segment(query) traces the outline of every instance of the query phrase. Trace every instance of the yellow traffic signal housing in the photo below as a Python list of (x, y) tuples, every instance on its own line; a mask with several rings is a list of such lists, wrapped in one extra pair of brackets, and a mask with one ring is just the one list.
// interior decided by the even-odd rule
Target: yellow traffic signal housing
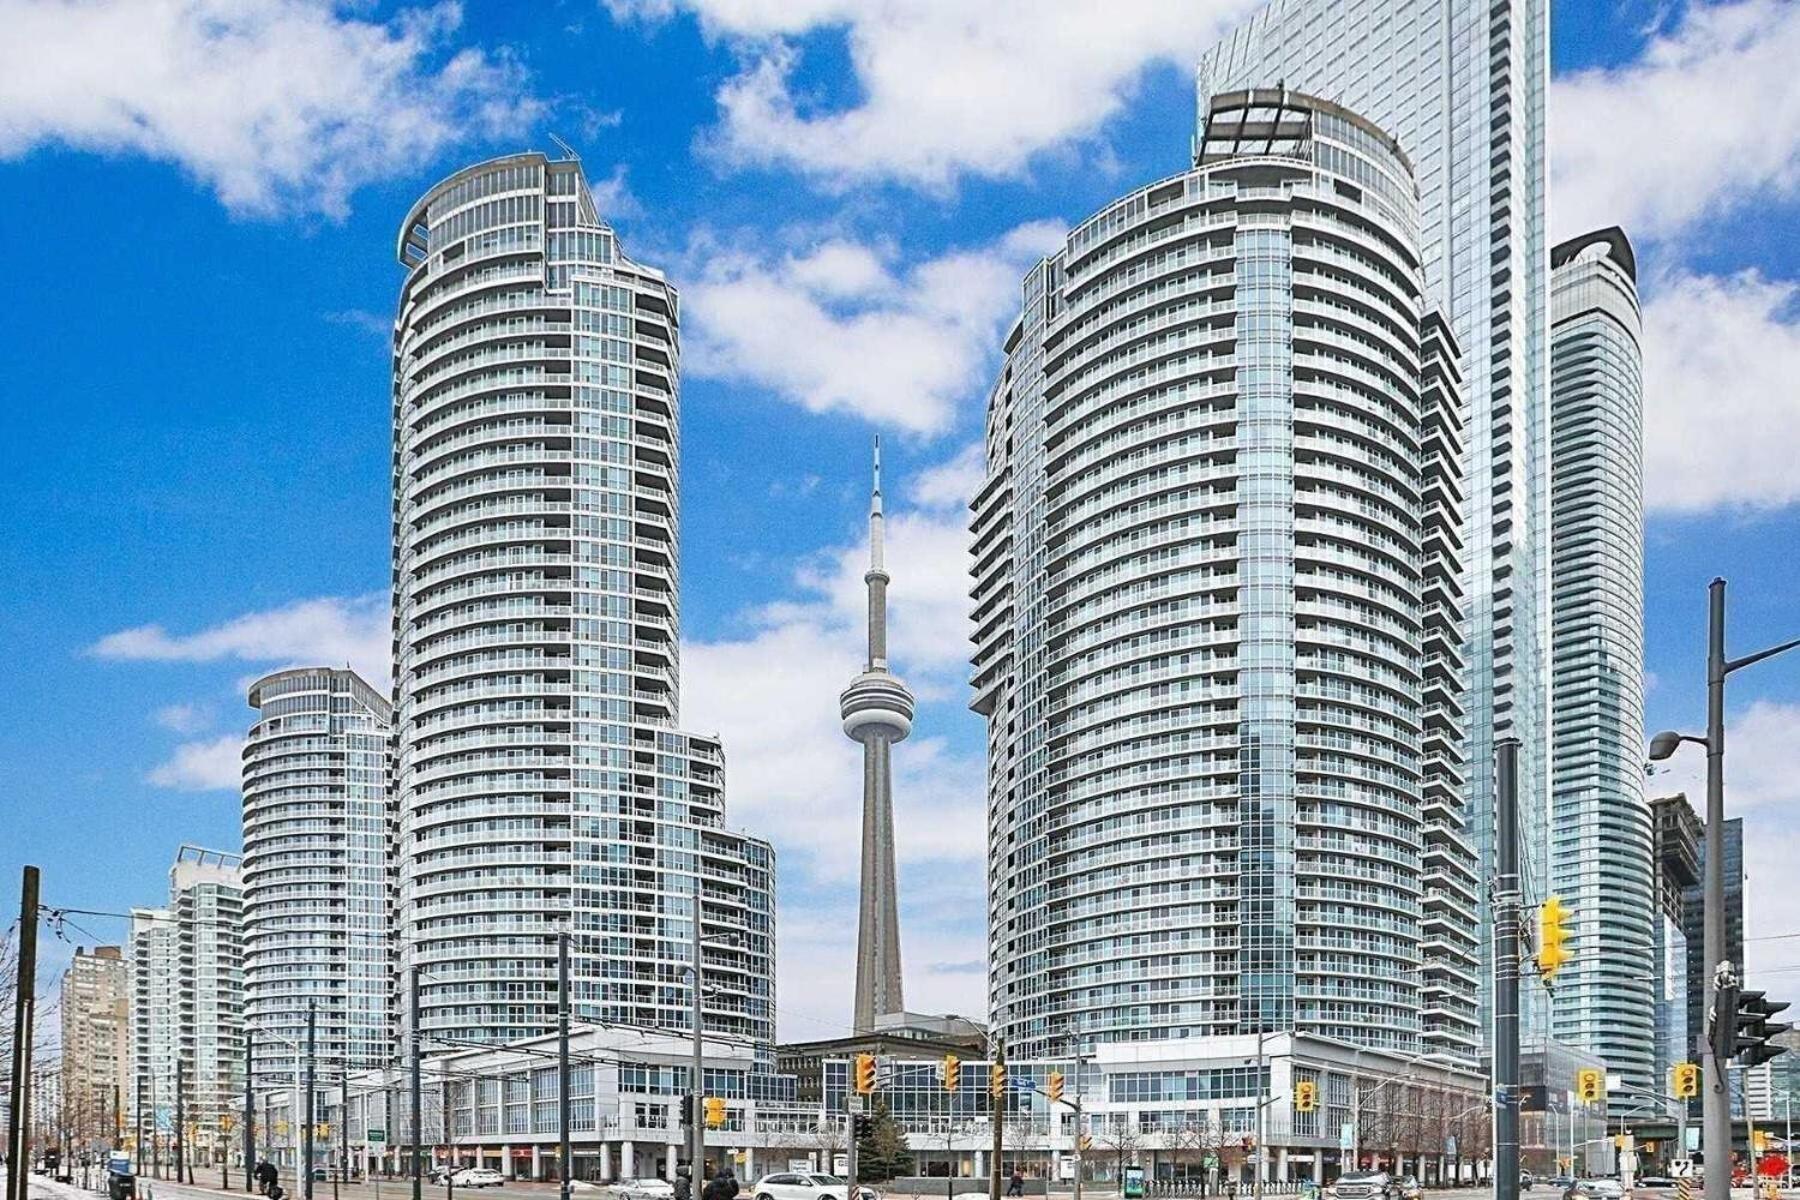
[(1576, 1079), (1576, 1090), (1578, 1099), (1585, 1104), (1596, 1103), (1603, 1099), (1605, 1092), (1605, 1075), (1602, 1070), (1594, 1068), (1584, 1068), (1577, 1071)]
[(1549, 896), (1540, 907), (1537, 962), (1540, 975), (1546, 980), (1553, 979), (1558, 969), (1569, 961), (1570, 955), (1567, 945), (1568, 932), (1566, 924), (1571, 914), (1557, 896)]
[(1308, 1113), (1315, 1111), (1317, 1106), (1317, 1083), (1310, 1081), (1301, 1081), (1295, 1085), (1294, 1102), (1295, 1112)]
[(876, 1060), (874, 1054), (862, 1053), (855, 1057), (855, 1089), (858, 1094), (865, 1095), (873, 1094), (876, 1089)]
[(1701, 1071), (1698, 1064), (1690, 1062), (1682, 1062), (1674, 1065), (1671, 1072), (1671, 1089), (1675, 1099), (1691, 1099), (1699, 1095), (1701, 1083)]
[(1063, 1073), (1056, 1071), (1052, 1071), (1048, 1074), (1046, 1091), (1049, 1099), (1053, 1102), (1060, 1102), (1063, 1098), (1065, 1082)]
[(1754, 1148), (1757, 1153), (1763, 1153), (1767, 1151), (1768, 1147), (1768, 1136), (1765, 1130), (1757, 1129), (1753, 1131), (1754, 1135)]
[(1077, 1143), (1078, 1147), (1082, 1152), (1092, 1148), (1092, 1138), (1087, 1134), (1084, 1133), (1078, 1136)]
[(725, 1125), (727, 1118), (727, 1107), (726, 1100), (722, 1097), (713, 1096), (705, 1098), (705, 1118), (707, 1126), (711, 1128), (721, 1128)]
[(960, 1058), (953, 1054), (944, 1055), (942, 1070), (943, 1085), (946, 1091), (953, 1092), (957, 1091), (960, 1083)]
[(1007, 1084), (1007, 1070), (1004, 1064), (996, 1062), (990, 1066), (990, 1094), (997, 1099), (1005, 1095)]

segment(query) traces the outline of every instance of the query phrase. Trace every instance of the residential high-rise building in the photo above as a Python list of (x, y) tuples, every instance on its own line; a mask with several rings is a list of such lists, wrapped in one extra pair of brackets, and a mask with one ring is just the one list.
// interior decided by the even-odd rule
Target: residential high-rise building
[(1661, 1082), (1653, 1090), (1660, 1095), (1669, 1094), (1670, 1071), (1677, 1062), (1694, 1061), (1688, 1034), (1688, 943), (1683, 924), (1685, 893), (1700, 882), (1701, 823), (1685, 796), (1679, 794), (1650, 801), (1656, 848), (1656, 901), (1654, 906), (1651, 974), (1654, 982), (1656, 1079)]
[(890, 580), (884, 565), (884, 521), (880, 483), (880, 448), (877, 440), (870, 517), (870, 566), (864, 577), (867, 590), (868, 651), (864, 669), (840, 696), (844, 733), (863, 747), (863, 781), (861, 863), (854, 1019), (855, 1033), (871, 1033), (878, 1017), (904, 1012), (892, 803), (891, 747), (909, 734), (914, 710), (913, 696), (888, 667), (886, 587)]
[(244, 1002), (248, 1031), (256, 1043), (258, 1080), (288, 1079), (286, 1046), (304, 1042), (310, 1005), (314, 1012), (316, 1057), (331, 1072), (384, 1065), (393, 1059), (390, 853), (394, 836), (388, 781), (392, 717), (389, 703), (350, 669), (315, 667), (279, 671), (255, 682), (247, 695), (258, 714), (243, 751)]
[[(1467, 435), (1467, 806), (1484, 882), (1494, 878), (1494, 738), (1519, 738), (1521, 872), (1527, 895), (1546, 895), (1548, 876), (1549, 455), (1545, 105), (1549, 57), (1547, 0), (1274, 0), (1204, 55), (1197, 71), (1200, 100), (1228, 89), (1282, 84), (1342, 103), (1394, 135), (1415, 166), (1420, 194), (1420, 239), (1427, 298), (1445, 312), (1463, 351), (1469, 412)], [(1524, 1028), (1541, 1035), (1546, 1029), (1542, 989), (1527, 988), (1522, 998)], [(1490, 1021), (1488, 961), (1484, 943), (1480, 987), (1483, 1039)], [(1489, 886), (1478, 890), (1480, 926), (1489, 928)]]
[(243, 929), (241, 859), (233, 854), (183, 844), (169, 873), (169, 901), (166, 909), (133, 908), (130, 955), (133, 971), (130, 1022), (134, 1065), (132, 1126), (165, 1149), (175, 1126), (177, 1063), (180, 1067), (183, 1114), (192, 1132), (188, 1145), (190, 1165), (210, 1164), (235, 1148), (220, 1124), (220, 1116), (237, 1113), (243, 1088)]
[(73, 1147), (82, 1150), (115, 1144), (114, 1131), (125, 1127), (123, 1107), (131, 1099), (129, 1017), (130, 993), (129, 971), (119, 946), (95, 946), (91, 953), (79, 946), (63, 976), (59, 994), (62, 1090)]
[(1597, 1055), (1635, 1091), (1650, 1091), (1655, 1080), (1655, 988), (1643, 965), (1650, 960), (1657, 912), (1653, 821), (1643, 790), (1643, 424), (1641, 330), (1632, 247), (1616, 226), (1560, 243), (1551, 255), (1551, 467), (1552, 753), (1549, 890), (1571, 909), (1570, 960), (1557, 975), (1550, 1007), (1553, 1037)]
[(1280, 88), (1213, 97), (1191, 170), (1134, 191), (1083, 222), (1029, 276), (986, 416), (987, 477), (974, 502), (975, 701), (988, 723), (990, 1015), (1011, 1056), (1053, 1055), (1106, 1042), (1166, 1041), (1291, 1029), (1395, 1051), (1475, 1052), (1475, 857), (1462, 832), (1461, 400), (1457, 341), (1426, 301), (1412, 164), (1388, 133), (1343, 107)]
[(558, 935), (571, 935), (572, 1009), (582, 1019), (667, 1028), (690, 1027), (692, 934), (698, 900), (705, 939), (705, 1026), (716, 1033), (773, 1042), (773, 853), (767, 842), (725, 828), (722, 752), (716, 739), (679, 729), (679, 298), (659, 271), (629, 259), (597, 212), (578, 163), (524, 152), (463, 169), (426, 192), (402, 222), (396, 252), (405, 271), (394, 340), (394, 632), (400, 880), (398, 918), (403, 968), (417, 967), (423, 1031), (433, 1040), (501, 1042), (543, 1034), (556, 1025)]

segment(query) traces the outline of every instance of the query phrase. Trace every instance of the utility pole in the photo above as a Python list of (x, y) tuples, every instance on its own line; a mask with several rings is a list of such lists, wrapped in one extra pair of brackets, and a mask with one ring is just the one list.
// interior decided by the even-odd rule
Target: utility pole
[(1518, 815), (1517, 768), (1519, 741), (1508, 736), (1497, 742), (1497, 797), (1496, 830), (1498, 875), (1493, 903), (1495, 959), (1494, 974), (1495, 1054), (1494, 1058), (1495, 1200), (1519, 1200), (1519, 990), (1520, 958), (1519, 935), (1521, 893), (1518, 858)]
[(336, 1177), (334, 1181), (333, 1200), (338, 1200), (339, 1189), (338, 1185), (347, 1181), (349, 1112), (350, 1096), (348, 1073), (348, 1061), (340, 1065), (341, 1103), (339, 1115), (339, 1151)]
[(572, 1164), (569, 1043), (570, 1029), (570, 933), (565, 929), (558, 934), (558, 970), (559, 992), (558, 1000), (559, 1118), (559, 1193), (562, 1200), (570, 1200)]
[[(990, 1088), (993, 1111), (989, 1192), (990, 1200), (1001, 1200), (1002, 1193), (1001, 1176), (1001, 1159), (1003, 1152), (1003, 1136), (1006, 1113), (1006, 1085), (1004, 1081), (997, 1094)], [(994, 1040), (994, 1064), (1004, 1071), (1006, 1063), (1003, 1040), (997, 1036)]]
[(691, 940), (692, 980), (691, 1005), (691, 1030), (692, 1034), (690, 1090), (692, 1094), (690, 1136), (690, 1168), (696, 1195), (705, 1177), (705, 1147), (703, 1059), (703, 987), (701, 966), (702, 944), (702, 877), (697, 854), (694, 879)]
[(135, 1174), (141, 1178), (144, 1173), (144, 1152), (146, 1139), (144, 1130), (145, 1102), (144, 1075), (140, 1074), (136, 1077), (135, 1148), (136, 1161), (135, 1166)]
[(174, 1179), (179, 1184), (186, 1180), (186, 1166), (188, 1151), (185, 1122), (185, 1088), (184, 1061), (178, 1048), (175, 1065), (175, 1126), (173, 1138)]
[[(422, 1200), (422, 1167), (421, 1150), (422, 1128), (422, 1047), (421, 1038), (419, 970), (416, 964), (411, 967), (410, 988), (411, 1009), (410, 1014), (411, 1069), (410, 1090), (411, 1105), (410, 1116), (411, 1166), (412, 1200)], [(566, 1094), (566, 1079), (561, 1090)]]
[(1267, 1066), (1266, 1045), (1266, 1030), (1259, 1026), (1257, 1037), (1256, 1065), (1258, 1097), (1256, 1128), (1256, 1149), (1254, 1191), (1255, 1200), (1263, 1200), (1267, 1161), (1266, 1138), (1266, 1112), (1270, 1099), (1265, 1083)]
[(38, 867), (26, 865), (22, 874), (18, 961), (12, 1037), (13, 1058), (9, 1083), (9, 1109), (5, 1148), (6, 1168), (6, 1200), (25, 1200), (28, 1186), (29, 1158), (29, 1072), (32, 1055), (40, 875)]
[(452, 1133), (450, 1081), (447, 1076), (441, 1080), (440, 1091), (441, 1097), (440, 1102), (442, 1134), (446, 1148), (447, 1160), (445, 1167), (445, 1183), (446, 1187), (445, 1200), (453, 1200), (454, 1190), (453, 1177), (457, 1167), (457, 1158), (452, 1140)]
[(313, 1200), (313, 1186), (312, 1171), (315, 1124), (315, 1060), (316, 1038), (316, 1002), (309, 999), (307, 1011), (307, 1028), (304, 1109), (300, 1168), (304, 1182), (303, 1187), (304, 1200)]
[(255, 1187), (254, 1170), (256, 1165), (255, 1144), (256, 1131), (253, 1080), (253, 1038), (250, 1027), (246, 1022), (245, 1031), (245, 1083), (243, 1116), (244, 1130), (244, 1188), (247, 1193), (252, 1193)]

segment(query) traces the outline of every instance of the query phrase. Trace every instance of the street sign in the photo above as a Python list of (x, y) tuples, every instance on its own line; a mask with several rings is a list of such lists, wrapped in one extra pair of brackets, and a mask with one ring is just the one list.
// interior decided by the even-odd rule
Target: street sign
[(377, 1128), (370, 1128), (367, 1132), (366, 1137), (366, 1141), (373, 1143), (380, 1143), (386, 1141), (386, 1134), (385, 1129)]

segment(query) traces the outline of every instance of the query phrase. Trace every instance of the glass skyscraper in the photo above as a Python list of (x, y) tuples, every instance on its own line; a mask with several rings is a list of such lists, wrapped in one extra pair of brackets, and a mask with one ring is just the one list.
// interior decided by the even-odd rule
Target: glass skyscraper
[(405, 271), (394, 338), (394, 632), (402, 968), (418, 967), (421, 1019), (431, 1050), (459, 1041), (501, 1042), (544, 1033), (556, 1024), (558, 935), (572, 935), (572, 1008), (579, 1019), (674, 1029), (691, 1026), (693, 923), (703, 925), (705, 1024), (711, 1031), (767, 1043), (773, 1040), (773, 854), (768, 843), (725, 827), (722, 751), (716, 740), (679, 729), (679, 296), (657, 270), (629, 259), (597, 212), (578, 162), (523, 152), (460, 170), (422, 196), (400, 226), (396, 253)]
[(1651, 960), (1657, 917), (1653, 821), (1643, 790), (1643, 424), (1641, 330), (1632, 247), (1622, 231), (1613, 227), (1561, 243), (1552, 252), (1551, 296), (1552, 732), (1551, 890), (1572, 910), (1569, 961), (1558, 974), (1550, 1008), (1553, 1037), (1597, 1055), (1634, 1090), (1651, 1092), (1655, 1084), (1655, 981), (1644, 965)]
[(319, 1060), (354, 1070), (388, 1065), (393, 1055), (390, 859), (394, 834), (389, 796), (391, 711), (388, 701), (348, 668), (311, 667), (276, 672), (252, 684), (247, 698), (258, 714), (243, 751), (244, 965), (246, 1021), (258, 1051), (255, 1061), (259, 1081), (290, 1078), (282, 1046), (305, 1041), (310, 1003)]
[(1273, 88), (1216, 98), (1190, 170), (1133, 191), (1073, 229), (1064, 247), (1030, 272), (986, 418), (987, 478), (975, 501), (975, 707), (988, 721), (990, 1014), (1012, 1057), (1054, 1056), (1104, 1043), (1162, 1041), (1293, 1028), (1396, 1051), (1474, 1051), (1475, 860), (1462, 832), (1461, 477), (1463, 407), (1455, 338), (1425, 301), (1413, 174), (1406, 155), (1381, 128), (1337, 105)]
[[(1548, 885), (1547, 649), (1549, 560), (1545, 101), (1548, 84), (1547, 0), (1274, 0), (1202, 57), (1197, 74), (1200, 101), (1229, 89), (1283, 84), (1348, 106), (1395, 135), (1415, 166), (1420, 196), (1420, 232), (1427, 296), (1445, 311), (1463, 351), (1468, 403), (1467, 633), (1467, 807), (1484, 880), (1494, 876), (1493, 738), (1510, 734), (1520, 739), (1522, 881), (1527, 896), (1542, 897)], [(1545, 1032), (1542, 989), (1522, 988), (1524, 1029)], [(1484, 952), (1481, 986), (1484, 1039), (1488, 1020), (1488, 963)], [(1488, 893), (1479, 892), (1481, 926), (1487, 927)]]

